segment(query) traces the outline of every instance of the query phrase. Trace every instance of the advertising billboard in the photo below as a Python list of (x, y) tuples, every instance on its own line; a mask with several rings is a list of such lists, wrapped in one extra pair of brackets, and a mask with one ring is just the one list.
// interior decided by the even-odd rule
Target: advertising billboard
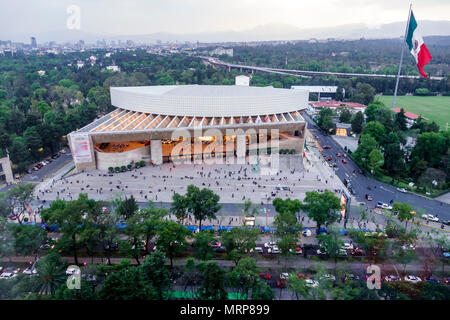
[(72, 135), (71, 138), (72, 147), (74, 160), (75, 163), (81, 163), (92, 162), (92, 158), (91, 151), (89, 145), (89, 136), (86, 134), (78, 134), (76, 135)]

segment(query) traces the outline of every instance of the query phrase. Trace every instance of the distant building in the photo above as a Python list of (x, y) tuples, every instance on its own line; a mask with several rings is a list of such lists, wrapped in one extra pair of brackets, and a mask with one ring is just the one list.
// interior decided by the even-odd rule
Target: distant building
[(46, 72), (44, 70), (41, 70), (37, 71), (38, 75), (42, 77), (43, 76), (44, 76)]
[(348, 107), (352, 113), (356, 113), (360, 111), (364, 113), (367, 106), (359, 103), (351, 102), (344, 102), (331, 100), (329, 101), (325, 101), (311, 102), (309, 103), (311, 107), (315, 109), (316, 111), (321, 108), (330, 108), (335, 110), (336, 109), (340, 107)]
[(336, 128), (336, 135), (343, 136), (349, 136), (352, 134), (351, 129), (351, 124), (337, 122), (336, 124), (335, 122)]
[[(420, 116), (411, 112), (404, 110), (405, 118), (406, 116), (407, 127), (409, 128), (414, 124), (415, 120), (419, 118)], [(397, 113), (398, 113), (402, 110), (398, 108), (393, 108), (392, 110)]]
[(236, 76), (235, 77), (235, 85), (240, 86), (248, 86), (250, 85), (250, 81), (251, 77), (248, 75), (238, 75)]
[(115, 65), (111, 65), (113, 66), (107, 66), (106, 69), (113, 72), (120, 72), (120, 67)]
[(215, 55), (219, 56), (223, 55), (227, 55), (231, 57), (233, 57), (233, 48), (227, 49), (226, 49), (222, 47), (219, 47), (209, 52), (211, 56)]
[(84, 67), (84, 62), (80, 61), (77, 61), (77, 68), (79, 69), (83, 67)]
[[(291, 89), (295, 90), (298, 89), (302, 90), (306, 90), (311, 93), (317, 93), (318, 95), (318, 101), (319, 101), (323, 98), (326, 98), (323, 100), (331, 100), (331, 98), (335, 96), (338, 87), (336, 86), (291, 86)], [(345, 91), (343, 88), (344, 92), (344, 96), (345, 95)], [(321, 96), (322, 93), (322, 97)]]
[(35, 37), (31, 37), (31, 47), (32, 49), (36, 49), (37, 47), (37, 42)]

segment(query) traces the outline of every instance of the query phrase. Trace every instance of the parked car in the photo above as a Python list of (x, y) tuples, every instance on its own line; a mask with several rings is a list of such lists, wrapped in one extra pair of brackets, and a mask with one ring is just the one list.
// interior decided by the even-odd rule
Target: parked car
[(275, 244), (276, 246), (276, 242), (266, 242), (265, 244), (264, 242), (264, 247), (266, 248), (270, 248), (274, 246)]
[(306, 279), (305, 282), (306, 282), (306, 286), (311, 287), (318, 287), (319, 285), (320, 284), (316, 281), (311, 279)]
[(408, 275), (404, 277), (404, 280), (410, 282), (415, 283), (420, 282), (423, 280), (420, 277), (412, 275)]
[(404, 188), (397, 188), (397, 191), (404, 193), (405, 193), (409, 192)]
[(352, 274), (347, 274), (344, 278), (344, 280), (360, 280), (360, 277), (358, 275)]
[(429, 277), (425, 277), (425, 280), (429, 282), (439, 283), (440, 281), (434, 277), (432, 276), (427, 276)]
[(398, 276), (393, 275), (389, 275), (384, 278), (386, 282), (394, 282), (401, 281), (401, 278)]
[(354, 256), (363, 256), (364, 254), (363, 250), (359, 249), (360, 248), (356, 248), (352, 250), (351, 251), (351, 255)]
[(280, 277), (281, 280), (286, 280), (289, 276), (289, 274), (287, 273), (281, 273), (279, 277)]
[(273, 247), (269, 248), (268, 249), (268, 253), (277, 254), (281, 253), (280, 252), (279, 248), (275, 245)]
[(319, 278), (320, 280), (325, 279), (330, 280), (334, 280), (332, 281), (336, 280), (335, 276), (330, 274), (325, 274)]
[(66, 274), (68, 275), (72, 275), (76, 273), (79, 269), (76, 268), (72, 266), (71, 266), (66, 270)]
[(353, 245), (353, 244), (348, 243), (344, 243), (342, 247), (341, 248), (345, 250), (352, 250), (354, 248)]
[(32, 267), (30, 267), (26, 268), (23, 272), (23, 274), (29, 275), (33, 275), (37, 274), (37, 270), (36, 269)]
[(345, 164), (347, 163), (347, 160), (346, 159), (342, 159), (342, 163)]
[(446, 225), (450, 225), (450, 220), (444, 220), (442, 223)]
[(297, 254), (302, 254), (303, 252), (301, 247), (296, 247), (293, 249), (289, 249), (289, 252)]
[(255, 251), (259, 253), (263, 253), (263, 248), (261, 247), (255, 247), (254, 251)]
[(331, 149), (331, 147), (329, 146), (324, 146), (323, 149)]
[(271, 274), (269, 273), (264, 272), (260, 272), (259, 275), (261, 279), (267, 280), (271, 279)]
[(17, 276), (17, 274), (10, 272), (5, 272), (0, 275), (0, 279), (11, 279)]
[(388, 204), (382, 202), (378, 202), (377, 205), (378, 208), (386, 209), (388, 210), (392, 210), (393, 208), (393, 207), (388, 205)]

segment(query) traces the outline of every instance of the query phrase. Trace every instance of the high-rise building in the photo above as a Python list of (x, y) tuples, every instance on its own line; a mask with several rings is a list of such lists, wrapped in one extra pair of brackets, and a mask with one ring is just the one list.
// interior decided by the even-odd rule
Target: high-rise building
[(35, 37), (31, 37), (31, 48), (35, 49), (36, 47), (37, 49), (37, 42)]

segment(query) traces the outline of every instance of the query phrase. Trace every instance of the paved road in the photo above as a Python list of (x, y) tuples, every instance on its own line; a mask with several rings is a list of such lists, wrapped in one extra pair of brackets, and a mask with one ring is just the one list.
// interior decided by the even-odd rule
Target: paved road
[[(32, 170), (32, 174), (24, 174), (21, 178), (19, 184), (34, 183), (38, 183), (43, 181), (47, 178), (52, 175), (70, 162), (72, 161), (72, 155), (69, 149), (65, 149), (66, 153), (61, 155), (58, 159), (52, 159), (52, 162), (43, 167), (37, 171)], [(15, 186), (14, 184), (6, 187), (0, 188), (0, 191), (4, 192)]]
[[(353, 171), (359, 169), (357, 165), (348, 157), (346, 156), (347, 164), (343, 164), (340, 158), (335, 155), (338, 153), (345, 153), (343, 149), (330, 137), (325, 135), (307, 115), (304, 115), (305, 120), (307, 121), (310, 132), (314, 135), (321, 146), (330, 146), (330, 149), (324, 149), (323, 154), (327, 157), (332, 156), (333, 160), (329, 162), (336, 162), (338, 170), (337, 175), (343, 182), (346, 178), (350, 180), (352, 186), (356, 193), (355, 197), (360, 202), (365, 202), (370, 208), (374, 208), (378, 201), (388, 203), (392, 200), (411, 204), (416, 211), (420, 208), (424, 209), (427, 213), (439, 216), (440, 221), (450, 219), (450, 205), (448, 204), (411, 193), (402, 193), (397, 191), (395, 187), (370, 179), (363, 175), (358, 173), (354, 174)], [(374, 199), (371, 201), (367, 201), (364, 196), (369, 193)], [(368, 190), (369, 185), (372, 190)]]

